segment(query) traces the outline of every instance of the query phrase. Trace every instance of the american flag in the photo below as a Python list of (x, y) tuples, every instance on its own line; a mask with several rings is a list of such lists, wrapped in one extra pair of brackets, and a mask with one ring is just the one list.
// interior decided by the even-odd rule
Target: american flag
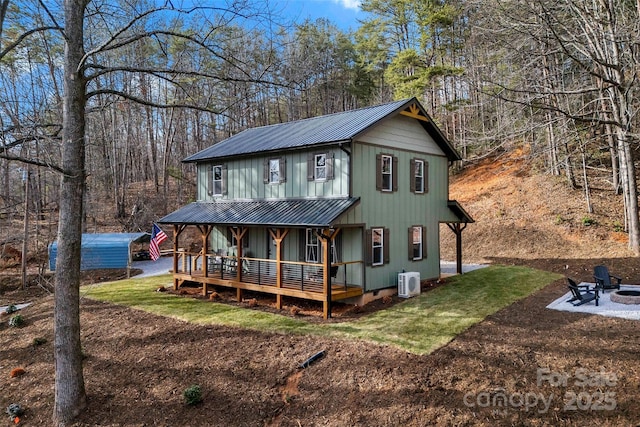
[(163, 230), (159, 226), (154, 223), (152, 229), (151, 238), (149, 248), (149, 252), (151, 259), (155, 261), (160, 257), (160, 253), (159, 246), (163, 241), (167, 239), (167, 236)]

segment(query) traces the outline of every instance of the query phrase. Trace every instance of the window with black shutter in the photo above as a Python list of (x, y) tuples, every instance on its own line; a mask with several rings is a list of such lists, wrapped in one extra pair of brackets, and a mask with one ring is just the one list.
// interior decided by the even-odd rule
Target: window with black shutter
[(367, 265), (378, 266), (388, 263), (390, 259), (389, 252), (389, 229), (382, 227), (374, 227), (366, 230), (365, 237), (367, 247), (366, 254), (366, 261)]
[(208, 169), (207, 190), (208, 196), (221, 196), (227, 194), (227, 165), (212, 165)]
[(330, 152), (325, 153), (309, 153), (307, 160), (307, 177), (308, 181), (323, 181), (332, 180), (334, 177), (334, 153)]
[(397, 170), (398, 168), (398, 157), (387, 154), (378, 154), (376, 157), (376, 189), (383, 192), (393, 192), (398, 190)]

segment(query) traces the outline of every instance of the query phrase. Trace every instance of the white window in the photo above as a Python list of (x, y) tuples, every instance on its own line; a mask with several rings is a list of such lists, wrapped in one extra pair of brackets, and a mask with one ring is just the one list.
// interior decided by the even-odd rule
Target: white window
[(269, 183), (279, 183), (280, 181), (280, 160), (278, 159), (270, 159), (269, 162)]
[(384, 228), (372, 228), (372, 265), (382, 265), (384, 262)]
[(207, 192), (209, 196), (222, 196), (226, 194), (227, 166), (225, 165), (210, 165), (208, 168), (208, 173)]
[(425, 188), (424, 183), (424, 160), (414, 160), (414, 171), (415, 193), (423, 193)]
[(286, 160), (283, 156), (282, 158), (270, 158), (272, 159), (264, 158), (264, 165), (263, 169), (264, 173), (263, 179), (265, 184), (277, 184), (281, 183), (286, 182)]
[(212, 185), (211, 186), (211, 195), (215, 196), (219, 196), (223, 194), (222, 190), (223, 190), (222, 182), (223, 178), (222, 165), (217, 165), (212, 167), (211, 173), (211, 177), (210, 177)]
[[(322, 242), (318, 235), (321, 231), (317, 229), (306, 229), (305, 252), (305, 261), (311, 263), (323, 263), (322, 248)], [(331, 262), (334, 263), (338, 262), (336, 243), (336, 238), (333, 239), (331, 247)]]
[(421, 260), (423, 257), (423, 232), (421, 226), (413, 226), (412, 229), (412, 248), (413, 260)]
[(305, 258), (306, 262), (315, 263), (319, 263), (320, 261), (321, 245), (314, 229), (306, 229)]
[(393, 191), (393, 160), (392, 156), (386, 155), (382, 155), (381, 158), (382, 191)]
[(322, 181), (327, 180), (327, 158), (326, 154), (318, 154), (314, 156), (314, 174), (315, 180)]

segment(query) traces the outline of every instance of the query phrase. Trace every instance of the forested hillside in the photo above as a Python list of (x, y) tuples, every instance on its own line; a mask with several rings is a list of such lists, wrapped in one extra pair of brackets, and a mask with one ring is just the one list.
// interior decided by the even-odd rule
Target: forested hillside
[[(638, 11), (632, 2), (499, 1), (494, 2), (366, 0), (361, 5), (363, 19), (358, 28), (346, 32), (326, 20), (290, 22), (263, 4), (184, 10), (166, 5), (156, 10), (135, 2), (125, 9), (104, 3), (85, 15), (84, 26), (91, 29), (83, 43), (87, 55), (82, 65), (86, 82), (86, 191), (83, 197), (83, 229), (89, 231), (144, 231), (157, 218), (194, 198), (194, 166), (181, 163), (181, 159), (246, 128), (341, 111), (416, 95), (462, 155), (452, 187), (452, 197), (460, 199), (480, 221), (464, 234), (469, 241), (491, 217), (506, 223), (484, 231), (490, 237), (509, 232), (539, 232), (541, 225), (527, 219), (543, 212), (557, 235), (602, 229), (604, 222), (617, 241), (626, 240), (635, 251), (637, 211), (633, 154), (637, 150), (636, 81), (630, 77), (638, 63), (633, 59), (638, 40)], [(30, 11), (4, 0), (0, 31), (0, 242), (20, 246), (26, 212), (31, 236), (27, 248), (32, 255), (41, 253), (57, 232), (62, 166), (62, 102), (65, 96), (61, 70), (63, 40), (60, 30), (41, 24), (61, 11), (36, 1)], [(530, 198), (543, 188), (559, 201), (577, 201), (569, 213), (559, 207), (522, 204), (517, 212), (505, 211), (500, 205), (509, 194)], [(503, 158), (522, 158), (518, 180), (500, 174), (500, 188), (491, 187), (495, 175), (478, 171)], [(465, 251), (465, 255), (512, 252), (501, 245)], [(562, 241), (541, 232), (535, 240), (539, 249)], [(517, 188), (533, 180), (554, 183), (553, 187)], [(522, 253), (530, 257), (538, 248)], [(608, 219), (598, 220), (605, 210)]]
[[(566, 186), (576, 188), (595, 170), (611, 175), (601, 191), (625, 195), (620, 220), (635, 249), (637, 245), (637, 210), (633, 151), (637, 148), (636, 81), (638, 30), (638, 11), (634, 2), (546, 1), (446, 1), (364, 0), (361, 5), (363, 20), (352, 32), (339, 29), (328, 20), (289, 22), (262, 3), (182, 10), (166, 4), (156, 10), (138, 1), (126, 7), (90, 3), (83, 25), (91, 30), (83, 42), (86, 56), (81, 64), (87, 87), (86, 124), (86, 179), (85, 214), (88, 222), (107, 206), (126, 230), (148, 229), (153, 215), (136, 216), (140, 205), (129, 193), (143, 182), (153, 182), (149, 191), (162, 200), (169, 198), (168, 182), (175, 179), (179, 204), (188, 201), (194, 180), (192, 167), (181, 163), (182, 158), (246, 128), (346, 110), (416, 95), (466, 160), (472, 161), (526, 143), (541, 175), (564, 176)], [(34, 1), (19, 5), (4, 0), (0, 40), (0, 220), (24, 217), (25, 184), (28, 176), (30, 216), (58, 210), (62, 154), (63, 40), (57, 6)], [(161, 202), (154, 215), (162, 216), (169, 208)], [(0, 242), (13, 237), (0, 233)]]
[[(80, 244), (82, 230), (112, 225), (105, 213), (123, 230), (149, 230), (153, 220), (192, 198), (194, 170), (180, 160), (243, 129), (377, 104), (400, 98), (417, 97), (462, 155), (460, 182), (473, 180), (473, 190), (453, 189), (452, 195), (467, 203), (476, 219), (489, 219), (469, 232), (467, 253), (479, 257), (490, 246), (494, 255), (540, 256), (564, 241), (599, 253), (609, 242), (608, 233), (624, 231), (631, 252), (640, 255), (640, 231), (635, 156), (638, 146), (638, 55), (640, 44), (640, 6), (636, 0), (425, 0), (361, 0), (361, 25), (347, 33), (326, 20), (291, 22), (268, 2), (234, 1), (223, 2), (48, 0), (0, 0), (0, 243), (16, 242), (16, 224), (22, 224), (26, 253), (39, 252), (55, 232), (58, 237), (54, 323), (56, 372), (54, 425), (70, 425), (86, 406), (80, 339)], [(526, 172), (503, 174), (493, 187), (490, 173), (480, 173), (484, 159), (519, 157), (517, 150), (526, 151)], [(584, 195), (584, 209), (560, 206), (578, 191)], [(465, 169), (467, 164), (481, 164), (480, 169)], [(613, 217), (599, 217), (609, 208)]]
[[(622, 227), (622, 196), (612, 194), (608, 187), (609, 183), (607, 174), (593, 172), (590, 196), (591, 213), (588, 208), (584, 188), (571, 189), (559, 178), (540, 173), (528, 150), (520, 148), (469, 165), (451, 178), (450, 197), (459, 201), (476, 222), (468, 225), (463, 232), (463, 258), (465, 262), (496, 263), (510, 263), (519, 260), (551, 260), (556, 259), (577, 260), (632, 257), (633, 253), (629, 250), (627, 236)], [(455, 240), (454, 235), (444, 224), (441, 228), (441, 259), (455, 260)]]

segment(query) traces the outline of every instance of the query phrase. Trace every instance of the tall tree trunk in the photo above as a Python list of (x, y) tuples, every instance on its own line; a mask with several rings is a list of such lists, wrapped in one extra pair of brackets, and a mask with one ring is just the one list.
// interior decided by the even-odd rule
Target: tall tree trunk
[(81, 70), (81, 62), (83, 55), (83, 18), (86, 5), (83, 0), (64, 0), (65, 26), (64, 79), (62, 162), (64, 173), (61, 185), (60, 205), (55, 285), (54, 329), (55, 383), (55, 400), (53, 418), (54, 425), (59, 426), (69, 425), (86, 406), (86, 402), (81, 353), (79, 295), (83, 196), (85, 185), (85, 124), (86, 82)]

